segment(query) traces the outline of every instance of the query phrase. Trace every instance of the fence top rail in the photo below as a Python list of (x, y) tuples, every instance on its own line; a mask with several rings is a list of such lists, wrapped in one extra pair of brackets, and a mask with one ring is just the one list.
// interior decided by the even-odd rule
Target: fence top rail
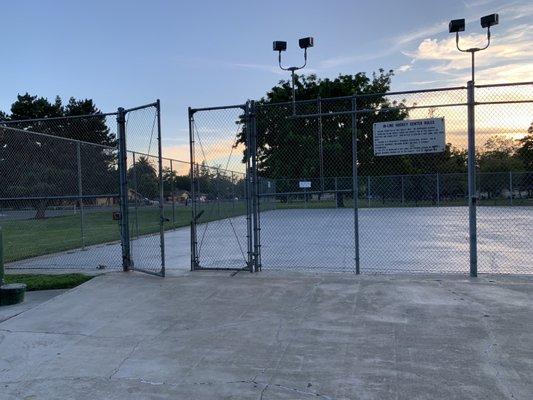
[(189, 114), (193, 114), (197, 112), (204, 111), (213, 111), (231, 109), (235, 109), (239, 108), (243, 110), (245, 110), (246, 106), (246, 104), (233, 104), (235, 105), (215, 106), (211, 107), (193, 108), (189, 107)]
[[(302, 100), (297, 100), (295, 105), (302, 104), (315, 103), (319, 101), (325, 102), (339, 100), (346, 100), (356, 98), (380, 97), (384, 97), (393, 95), (412, 94), (422, 93), (441, 92), (460, 90), (466, 90), (467, 86), (454, 86), (450, 87), (442, 87), (430, 89), (407, 90), (403, 91), (395, 91), (376, 93), (368, 93), (334, 97), (318, 97), (314, 99)], [(476, 88), (505, 87), (518, 86), (533, 85), (533, 84), (530, 80), (525, 82), (502, 83), (479, 85), (475, 85)], [(284, 102), (279, 102), (271, 103), (273, 102), (259, 104), (258, 106), (263, 107), (273, 106), (292, 105), (293, 101), (288, 101)]]
[[(352, 95), (345, 96), (329, 97), (318, 97), (314, 99), (304, 100), (297, 100), (295, 105), (302, 104), (311, 103), (315, 103), (319, 101), (323, 102), (327, 102), (339, 100), (347, 100), (355, 98), (380, 97), (384, 97), (394, 95), (438, 92), (461, 90), (467, 90), (466, 86), (457, 86), (453, 87), (448, 87), (429, 89), (410, 90), (404, 91), (393, 91), (389, 92), (356, 94)], [(269, 106), (292, 105), (293, 103), (291, 100), (286, 102), (264, 103), (257, 105), (263, 107)]]
[[(384, 178), (407, 177), (414, 176), (419, 177), (423, 176), (432, 177), (436, 176), (465, 175), (466, 177), (467, 171), (462, 172), (440, 172), (404, 174), (367, 175), (358, 174), (360, 178)], [(275, 182), (282, 181), (286, 182), (291, 181), (297, 182), (300, 181), (310, 181), (323, 179), (321, 177), (313, 177), (291, 178), (287, 177), (275, 178), (269, 178), (258, 176), (259, 180), (267, 180)], [(493, 172), (481, 171), (476, 171), (476, 175), (487, 175), (510, 174), (533, 174), (533, 171), (525, 170), (522, 171), (518, 170), (512, 170), (510, 171), (497, 171)], [(354, 177), (345, 175), (343, 176), (323, 176), (324, 179), (339, 179), (350, 180)]]
[[(116, 150), (117, 148), (116, 146), (112, 146), (95, 143), (70, 138), (37, 132), (31, 130), (27, 130), (18, 128), (14, 128), (9, 126), (5, 126), (4, 129), (12, 131), (19, 133), (37, 135), (43, 137), (61, 140), (76, 143), (98, 147), (111, 150)], [(2, 129), (2, 126), (0, 122), (0, 129)]]
[(127, 109), (124, 109), (125, 114), (126, 113), (143, 109), (145, 109), (153, 107), (157, 107), (158, 103), (157, 100), (156, 102), (154, 102), (139, 106)]
[(483, 88), (500, 87), (519, 86), (529, 85), (533, 85), (533, 81), (528, 81), (524, 82), (504, 83), (489, 84), (479, 85), (475, 85), (476, 88)]
[(84, 119), (103, 117), (112, 116), (116, 116), (118, 112), (112, 112), (110, 113), (105, 113), (89, 114), (69, 116), (54, 117), (36, 118), (32, 119), (14, 120), (0, 120), (0, 124), (11, 124), (26, 123), (33, 122), (50, 121), (63, 120), (80, 119)]

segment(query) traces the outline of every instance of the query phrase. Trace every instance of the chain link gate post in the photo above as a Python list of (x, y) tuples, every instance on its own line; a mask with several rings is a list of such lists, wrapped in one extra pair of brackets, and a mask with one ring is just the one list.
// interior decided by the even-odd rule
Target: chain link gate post
[(247, 233), (247, 264), (250, 272), (254, 272), (254, 263), (255, 263), (253, 238), (252, 205), (252, 177), (253, 173), (251, 163), (252, 154), (251, 149), (252, 149), (251, 118), (251, 106), (250, 101), (247, 101), (245, 107), (245, 127), (246, 135), (245, 142), (246, 150), (245, 148), (246, 160), (246, 174), (245, 178), (246, 184), (246, 211)]
[(468, 114), (467, 118), (468, 122), (468, 186), (469, 208), (469, 233), (470, 267), (470, 277), (477, 277), (477, 220), (476, 211), (477, 199), (475, 174), (476, 176), (475, 147), (475, 91), (474, 81), (470, 80), (467, 84), (467, 104)]
[(127, 159), (126, 136), (126, 121), (124, 108), (120, 107), (117, 113), (117, 127), (119, 147), (118, 150), (119, 177), (120, 223), (121, 242), (122, 254), (122, 266), (124, 271), (130, 271), (132, 268), (131, 251), (130, 244), (128, 194), (127, 171)]
[(195, 136), (193, 130), (193, 126), (194, 112), (190, 106), (188, 109), (189, 130), (190, 168), (191, 196), (191, 224), (190, 229), (191, 241), (191, 271), (198, 269), (198, 248), (196, 228), (197, 228), (196, 224), (198, 216), (196, 212), (197, 206), (197, 198), (196, 191), (197, 183), (195, 169)]
[(159, 202), (160, 224), (160, 239), (161, 261), (161, 276), (164, 277), (165, 275), (165, 257), (164, 224), (166, 220), (164, 214), (164, 197), (163, 176), (162, 153), (161, 119), (161, 110), (160, 99), (156, 99), (156, 104), (157, 131), (158, 147), (158, 163), (159, 185)]
[(77, 167), (78, 189), (78, 198), (80, 214), (80, 233), (81, 239), (82, 249), (85, 249), (85, 245), (84, 222), (84, 215), (83, 194), (82, 177), (81, 154), (81, 146), (80, 142), (76, 142), (76, 153)]
[(250, 112), (249, 116), (250, 120), (250, 135), (251, 139), (250, 143), (251, 149), (251, 167), (252, 171), (251, 175), (252, 185), (252, 212), (253, 234), (254, 258), (254, 266), (253, 270), (256, 272), (260, 271), (261, 267), (260, 256), (260, 212), (258, 176), (257, 153), (257, 124), (256, 126), (257, 110), (256, 103), (252, 100), (250, 103)]
[(352, 113), (351, 117), (352, 129), (352, 167), (353, 189), (354, 211), (354, 230), (355, 260), (356, 274), (360, 274), (360, 258), (359, 235), (359, 223), (358, 200), (359, 194), (358, 164), (358, 151), (357, 118), (357, 98), (355, 94), (352, 98)]

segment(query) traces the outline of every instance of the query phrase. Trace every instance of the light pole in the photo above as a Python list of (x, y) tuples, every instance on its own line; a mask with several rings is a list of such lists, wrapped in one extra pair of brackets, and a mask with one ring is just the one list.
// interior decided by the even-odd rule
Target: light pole
[(278, 52), (278, 62), (279, 66), (282, 70), (291, 72), (292, 99), (293, 109), (293, 115), (297, 114), (296, 113), (295, 106), (295, 71), (302, 69), (306, 66), (307, 62), (307, 49), (314, 46), (314, 39), (311, 37), (307, 37), (305, 38), (299, 39), (299, 47), (304, 49), (304, 62), (302, 66), (296, 67), (283, 67), (281, 59), (282, 58), (281, 53), (287, 49), (287, 42), (283, 41), (273, 41), (273, 50)]
[(467, 102), (468, 144), (468, 177), (469, 211), (470, 265), (470, 277), (477, 277), (477, 226), (476, 205), (477, 201), (475, 171), (475, 98), (474, 94), (475, 68), (475, 53), (487, 49), (490, 44), (490, 27), (498, 24), (499, 21), (498, 14), (493, 14), (482, 17), (480, 21), (483, 28), (487, 28), (487, 44), (483, 47), (479, 48), (475, 47), (467, 49), (461, 49), (459, 45), (459, 32), (465, 31), (465, 19), (452, 20), (449, 24), (449, 33), (456, 33), (456, 46), (459, 51), (471, 53), (471, 79), (467, 84)]

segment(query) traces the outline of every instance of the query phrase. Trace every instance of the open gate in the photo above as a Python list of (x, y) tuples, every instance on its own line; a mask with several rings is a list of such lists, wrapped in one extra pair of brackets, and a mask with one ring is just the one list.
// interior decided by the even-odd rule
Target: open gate
[(190, 159), (192, 217), (191, 224), (191, 270), (205, 269), (214, 270), (254, 270), (254, 243), (252, 191), (252, 159), (249, 151), (250, 111), (250, 103), (242, 105), (189, 109)]
[(123, 265), (123, 270), (133, 270), (160, 276), (165, 276), (165, 252), (164, 239), (165, 223), (163, 185), (163, 170), (162, 165), (160, 104), (159, 100), (150, 104), (130, 109), (119, 109), (117, 116), (119, 143), (119, 163), (122, 249)]

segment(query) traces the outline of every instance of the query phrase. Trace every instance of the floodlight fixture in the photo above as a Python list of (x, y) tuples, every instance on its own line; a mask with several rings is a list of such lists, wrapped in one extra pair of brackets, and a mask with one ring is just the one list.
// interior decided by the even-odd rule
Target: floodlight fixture
[(279, 52), (286, 51), (287, 47), (287, 42), (285, 41), (274, 41), (273, 44), (273, 51), (277, 51)]
[(449, 33), (454, 33), (461, 32), (465, 30), (465, 19), (456, 19), (449, 22)]
[(314, 46), (314, 41), (313, 37), (307, 37), (299, 39), (299, 47), (304, 50), (304, 63), (300, 66), (284, 67), (282, 64), (282, 58), (281, 53), (286, 50), (287, 46), (287, 42), (283, 41), (273, 41), (273, 50), (278, 52), (278, 64), (281, 69), (285, 71), (291, 71), (292, 100), (293, 106), (293, 114), (295, 114), (295, 72), (306, 67), (307, 61), (307, 49)]
[(299, 47), (303, 49), (306, 49), (314, 46), (314, 41), (313, 37), (305, 37), (307, 38), (303, 38), (299, 39)]
[(491, 15), (487, 15), (481, 18), (480, 22), (482, 27), (485, 28), (490, 28), (491, 26), (498, 25), (499, 21), (499, 17), (498, 14), (489, 14)]
[(490, 46), (491, 36), (490, 27), (499, 24), (499, 19), (498, 14), (491, 14), (485, 16), (480, 19), (481, 26), (487, 29), (487, 42), (485, 46), (478, 48), (479, 47), (474, 47), (466, 49), (462, 49), (459, 45), (459, 32), (463, 32), (465, 29), (465, 19), (458, 19), (450, 21), (449, 26), (449, 33), (456, 33), (456, 46), (459, 51), (463, 52), (467, 52), (471, 53), (471, 79), (474, 83), (475, 65), (475, 53), (486, 49)]

